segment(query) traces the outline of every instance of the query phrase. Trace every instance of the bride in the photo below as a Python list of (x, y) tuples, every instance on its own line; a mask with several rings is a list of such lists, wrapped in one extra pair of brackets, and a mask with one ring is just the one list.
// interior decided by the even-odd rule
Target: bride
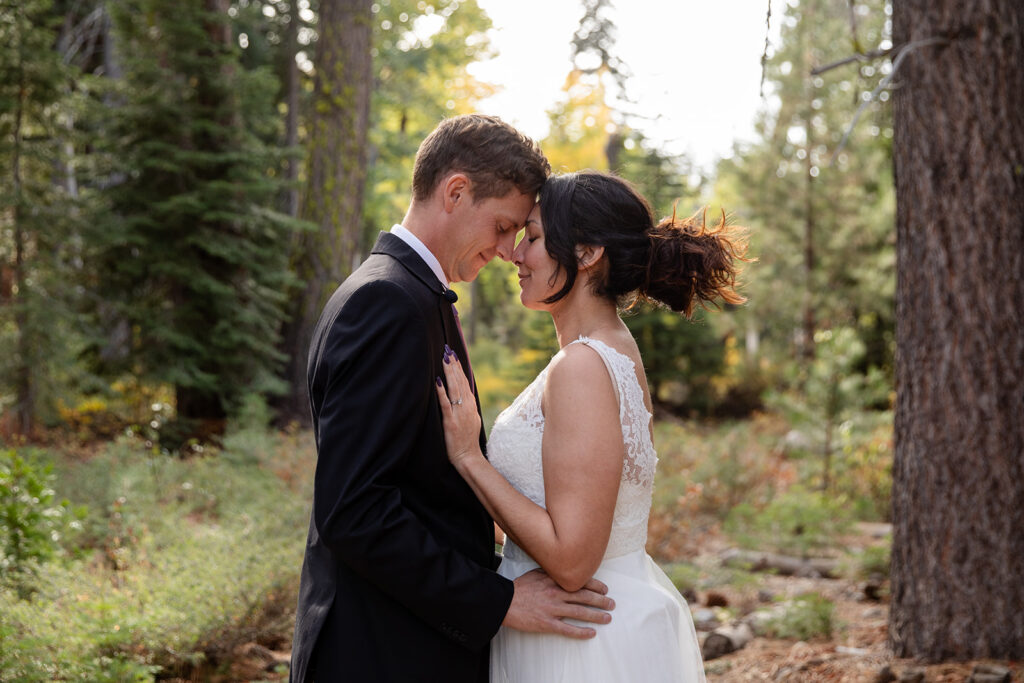
[(592, 577), (605, 583), (616, 604), (610, 624), (598, 626), (595, 638), (578, 640), (501, 628), (491, 647), (491, 681), (501, 683), (672, 681), (704, 681), (704, 673), (695, 630), (685, 601), (644, 550), (657, 456), (652, 445), (651, 401), (637, 345), (618, 314), (618, 305), (639, 298), (660, 302), (689, 317), (695, 303), (706, 304), (718, 297), (732, 304), (744, 300), (734, 291), (738, 263), (743, 257), (743, 240), (737, 229), (721, 224), (712, 230), (693, 219), (666, 219), (655, 225), (649, 203), (623, 179), (594, 171), (549, 177), (526, 224), (524, 236), (514, 251), (523, 305), (552, 315), (560, 348), (545, 369), (495, 421), (484, 458), (478, 443), (480, 419), (475, 410), (459, 409), (472, 390), (455, 354), (445, 357), (446, 388), (439, 386), (449, 458), (507, 536), (499, 572), (511, 579), (539, 566), (567, 591), (576, 591)]

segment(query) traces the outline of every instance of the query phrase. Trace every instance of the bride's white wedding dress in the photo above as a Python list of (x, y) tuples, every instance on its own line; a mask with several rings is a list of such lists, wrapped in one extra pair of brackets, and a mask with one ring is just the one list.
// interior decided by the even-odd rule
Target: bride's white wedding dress
[[(597, 339), (582, 337), (572, 343), (583, 343), (601, 355), (617, 391), (625, 457), (609, 543), (595, 577), (606, 584), (616, 604), (610, 624), (596, 625), (597, 637), (579, 641), (556, 635), (527, 633), (501, 627), (491, 646), (491, 682), (500, 683), (704, 682), (705, 678), (695, 629), (686, 603), (667, 577), (645, 552), (648, 520), (657, 458), (649, 431), (651, 415), (646, 408), (632, 359)], [(550, 363), (495, 421), (488, 444), (488, 460), (519, 491), (542, 507), (545, 503), (541, 448), (544, 426), (541, 402)], [(499, 572), (511, 579), (539, 566), (525, 552), (508, 539)]]

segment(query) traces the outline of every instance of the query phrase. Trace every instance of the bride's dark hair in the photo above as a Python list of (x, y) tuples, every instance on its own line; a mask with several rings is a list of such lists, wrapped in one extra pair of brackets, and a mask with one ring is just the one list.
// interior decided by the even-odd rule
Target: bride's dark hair
[(594, 170), (548, 177), (541, 190), (539, 200), (546, 250), (566, 275), (564, 287), (544, 301), (550, 304), (566, 296), (574, 286), (578, 270), (576, 247), (584, 245), (604, 246), (605, 266), (593, 273), (589, 283), (597, 294), (625, 306), (644, 299), (663, 304), (689, 318), (696, 302), (705, 307), (719, 299), (734, 305), (746, 301), (736, 290), (739, 262), (745, 260), (746, 236), (745, 229), (726, 224), (724, 211), (719, 225), (708, 228), (701, 210), (689, 218), (677, 219), (675, 214), (656, 223), (649, 203), (630, 183), (614, 175)]

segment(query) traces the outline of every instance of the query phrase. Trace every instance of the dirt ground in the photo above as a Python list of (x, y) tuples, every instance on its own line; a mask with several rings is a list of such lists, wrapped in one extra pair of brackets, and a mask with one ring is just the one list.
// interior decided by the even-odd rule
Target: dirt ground
[[(836, 579), (793, 577), (766, 574), (758, 577), (756, 585), (714, 587), (715, 597), (744, 612), (773, 600), (813, 592), (833, 601), (835, 630), (831, 637), (802, 641), (757, 637), (739, 651), (705, 662), (708, 683), (741, 683), (757, 681), (852, 683), (887, 683), (891, 681), (916, 681), (920, 683), (958, 683), (969, 681), (976, 667), (999, 667), (1009, 671), (1012, 683), (1024, 683), (1024, 663), (990, 660), (926, 664), (906, 659), (896, 659), (886, 647), (888, 615), (887, 584), (882, 584), (881, 599), (871, 600), (865, 596), (863, 582), (846, 578)], [(699, 566), (712, 568), (718, 565), (718, 557), (728, 546), (727, 540), (711, 525), (683, 535), (667, 533), (672, 543), (659, 543), (659, 533), (666, 530), (654, 523), (649, 550), (669, 550), (672, 555), (689, 558)], [(271, 649), (252, 643), (238, 649), (223, 681), (283, 680), (287, 678), (288, 645), (282, 642), (283, 647)], [(864, 546), (873, 543), (878, 534), (866, 530), (861, 536), (844, 539), (847, 544)], [(710, 591), (698, 589), (694, 611), (704, 608)], [(985, 678), (986, 683), (999, 679)]]
[[(770, 593), (794, 595), (809, 591), (818, 592), (834, 601), (839, 628), (831, 639), (815, 639), (808, 642), (755, 637), (746, 647), (734, 653), (704, 663), (709, 682), (783, 681), (798, 682), (872, 683), (909, 677), (915, 671), (921, 671), (924, 683), (959, 683), (968, 680), (977, 665), (999, 666), (1008, 669), (1014, 682), (1024, 681), (1024, 666), (1019, 662), (984, 660), (926, 665), (912, 660), (894, 658), (886, 648), (888, 605), (883, 602), (865, 601), (860, 585), (845, 580), (807, 579), (775, 576), (766, 578), (765, 584)], [(887, 668), (895, 678), (887, 679), (882, 672)]]
[[(1024, 683), (1024, 662), (980, 660), (931, 664), (895, 658), (886, 646), (888, 615), (888, 582), (883, 583), (880, 599), (872, 600), (865, 597), (864, 582), (850, 579), (803, 578), (774, 575), (763, 575), (756, 589), (769, 597), (790, 597), (810, 592), (819, 593), (834, 603), (836, 629), (830, 638), (818, 637), (808, 642), (757, 637), (739, 651), (705, 662), (708, 683), (763, 681), (853, 683), (885, 683), (889, 681), (918, 681), (922, 683), (957, 683), (968, 681), (977, 667), (997, 667), (1008, 670), (1014, 683)], [(714, 563), (718, 554), (727, 547), (725, 540), (714, 531), (706, 531), (699, 541), (704, 550), (698, 560), (700, 564)], [(727, 586), (714, 589), (733, 604), (751, 603), (751, 589), (731, 589)], [(861, 535), (846, 539), (848, 543), (864, 547), (873, 543), (878, 531), (867, 529)], [(707, 594), (698, 592), (698, 601), (706, 600)]]

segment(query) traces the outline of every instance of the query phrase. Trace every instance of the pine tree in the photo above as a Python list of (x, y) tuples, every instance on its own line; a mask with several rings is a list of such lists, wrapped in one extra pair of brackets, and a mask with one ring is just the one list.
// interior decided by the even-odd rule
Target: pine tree
[(757, 142), (737, 146), (734, 158), (719, 163), (716, 196), (753, 227), (751, 253), (760, 260), (751, 270), (746, 311), (765, 343), (807, 366), (812, 358), (815, 332), (845, 325), (856, 329), (868, 348), (862, 363), (891, 369), (894, 320), (892, 299), (895, 283), (891, 147), (892, 129), (888, 90), (865, 109), (842, 149), (838, 148), (859, 106), (884, 76), (887, 65), (854, 62), (813, 76), (811, 71), (867, 47), (886, 47), (889, 35), (886, 3), (879, 1), (853, 3), (857, 29), (856, 39), (850, 27), (850, 6), (825, 0), (806, 0), (789, 5), (781, 18), (780, 40), (765, 65), (769, 104), (756, 123)]
[(278, 160), (252, 132), (264, 130), (273, 116), (274, 79), (264, 70), (248, 71), (241, 68), (224, 5), (217, 0), (128, 0), (111, 6), (124, 73), (115, 96), (120, 104), (109, 111), (111, 121), (105, 150), (114, 165), (104, 195), (106, 211), (87, 236), (96, 267), (94, 287), (98, 300), (131, 329), (130, 351), (120, 364), (107, 363), (107, 371), (130, 371), (151, 382), (173, 385), (179, 418), (223, 418), (245, 392), (277, 391), (281, 388), (275, 374), (282, 359), (275, 345), (288, 278), (284, 245), (292, 223), (271, 208), (281, 186), (267, 176)]
[[(54, 175), (63, 163), (59, 132), (66, 111), (65, 81), (71, 76), (56, 50), (58, 22), (50, 0), (29, 0), (0, 4), (0, 165), (5, 176), (0, 185), (0, 345), (6, 352), (0, 355), (0, 411), (8, 399), (14, 402), (14, 431), (29, 435), (39, 413), (50, 403), (48, 395), (63, 349), (60, 331), (65, 322), (62, 283), (66, 270), (64, 240), (74, 216), (72, 201)], [(5, 396), (10, 389), (12, 400)]]

